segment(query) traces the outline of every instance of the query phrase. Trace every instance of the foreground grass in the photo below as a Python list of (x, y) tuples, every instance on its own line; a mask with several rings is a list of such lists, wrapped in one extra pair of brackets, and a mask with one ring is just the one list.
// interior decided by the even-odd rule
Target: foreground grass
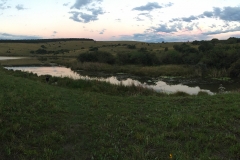
[(212, 96), (202, 95), (204, 96), (168, 96), (152, 94), (146, 95), (141, 94), (125, 95), (113, 95), (106, 93), (97, 92), (83, 88), (65, 87), (49, 85), (40, 81), (23, 78), (9, 72), (5, 72), (1, 68), (0, 73), (0, 155), (1, 159), (169, 159), (171, 154), (173, 159), (240, 159), (240, 104), (239, 93), (223, 94)]

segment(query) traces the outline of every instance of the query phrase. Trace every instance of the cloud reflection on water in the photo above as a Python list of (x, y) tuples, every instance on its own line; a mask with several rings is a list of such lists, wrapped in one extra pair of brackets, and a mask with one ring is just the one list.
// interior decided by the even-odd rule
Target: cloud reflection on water
[(40, 76), (41, 75), (50, 75), (58, 77), (68, 77), (74, 79), (94, 80), (96, 80), (108, 82), (112, 84), (119, 85), (121, 84), (127, 86), (131, 85), (140, 86), (152, 89), (158, 92), (173, 93), (179, 91), (194, 95), (199, 94), (197, 93), (201, 91), (206, 92), (211, 95), (215, 94), (213, 93), (209, 90), (204, 90), (199, 88), (198, 86), (194, 87), (190, 87), (186, 85), (179, 84), (175, 85), (168, 85), (166, 82), (162, 81), (156, 81), (154, 85), (152, 84), (150, 85), (145, 82), (143, 83), (139, 82), (139, 81), (128, 78), (124, 80), (120, 80), (115, 76), (113, 76), (106, 78), (83, 76), (75, 72), (68, 68), (64, 67), (60, 67), (54, 66), (56, 67), (4, 67), (8, 69), (18, 70), (35, 73)]

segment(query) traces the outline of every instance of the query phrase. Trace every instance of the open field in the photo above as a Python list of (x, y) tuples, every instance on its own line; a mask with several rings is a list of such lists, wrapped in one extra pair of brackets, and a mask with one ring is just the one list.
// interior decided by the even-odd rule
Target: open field
[[(92, 47), (98, 47), (98, 50), (101, 51), (108, 52), (114, 55), (118, 53), (124, 52), (130, 52), (135, 51), (141, 48), (147, 48), (148, 52), (153, 52), (159, 54), (164, 51), (165, 47), (169, 47), (169, 50), (173, 49), (173, 44), (182, 44), (180, 43), (149, 43), (129, 41), (70, 41), (64, 41), (62, 42), (33, 43), (0, 43), (0, 56), (25, 56), (30, 58), (26, 59), (10, 60), (4, 61), (0, 61), (1, 65), (6, 66), (47, 66), (52, 64), (50, 63), (55, 63), (69, 67), (74, 70), (98, 71), (102, 71), (112, 73), (116, 73), (123, 72), (143, 76), (150, 76), (155, 77), (164, 75), (169, 76), (187, 76), (192, 75), (197, 76), (200, 74), (196, 72), (195, 73), (193, 68), (188, 68), (183, 66), (171, 65), (165, 65), (152, 67), (131, 65), (113, 65), (111, 66), (106, 64), (92, 63), (83, 63), (79, 62), (76, 58), (79, 54), (87, 52)], [(63, 49), (70, 51), (62, 53), (56, 54), (33, 54), (29, 52), (34, 51), (42, 48), (43, 45), (47, 51), (57, 51)], [(132, 50), (127, 47), (129, 45), (135, 45), (136, 49)]]
[(34, 55), (29, 52), (31, 51), (35, 51), (39, 49), (44, 45), (46, 48), (46, 50), (55, 51), (63, 49), (65, 49), (69, 50), (69, 53), (60, 54), (60, 56), (77, 56), (81, 53), (88, 51), (90, 47), (99, 47), (100, 52), (101, 51), (106, 51), (115, 54), (118, 52), (130, 51), (129, 50), (126, 46), (129, 45), (136, 45), (136, 48), (139, 49), (142, 47), (146, 47), (147, 49), (155, 52), (162, 51), (166, 48), (164, 47), (169, 47), (169, 49), (172, 49), (173, 45), (176, 44), (182, 44), (180, 43), (146, 43), (142, 42), (126, 41), (67, 41), (63, 42), (58, 42), (36, 43), (0, 43), (0, 56), (30, 56)]
[[(49, 83), (45, 83), (45, 76), (39, 77), (33, 74), (9, 71), (0, 68), (0, 144), (5, 144), (0, 146), (0, 157), (4, 159), (171, 159), (240, 159), (240, 131), (239, 127), (240, 109), (239, 89), (233, 93), (210, 96), (200, 92), (198, 96), (191, 96), (180, 92), (170, 95), (155, 92), (136, 86), (116, 86), (96, 81), (73, 80), (66, 78), (51, 78)], [(79, 54), (86, 52), (91, 48), (98, 47), (99, 51), (110, 52), (113, 56), (120, 52), (133, 52), (126, 45), (135, 45), (137, 50), (146, 47), (149, 52), (159, 54), (164, 54), (167, 46), (171, 53), (174, 43), (168, 43), (150, 44), (138, 42), (91, 42), (68, 41), (59, 43), (54, 42), (33, 44), (22, 43), (6, 44), (0, 43), (0, 56), (21, 56), (32, 57), (28, 59), (0, 61), (3, 66), (18, 65), (50, 65), (54, 63), (68, 66), (75, 70), (98, 71), (113, 73), (125, 72), (136, 75), (151, 76), (155, 77), (164, 75), (171, 76), (201, 76), (201, 72), (198, 68), (188, 65), (162, 65), (154, 66), (132, 65), (113, 65), (95, 62), (80, 62), (76, 59)], [(63, 49), (68, 51), (56, 54), (34, 54), (29, 52), (44, 48), (49, 51), (57, 51)], [(220, 77), (227, 74), (226, 69), (212, 69), (208, 72), (214, 77)]]
[(190, 42), (182, 43), (184, 42), (151, 43), (128, 41), (70, 41), (66, 40), (52, 42), (38, 43), (0, 43), (0, 56), (19, 56), (32, 57), (28, 59), (11, 60), (0, 62), (3, 66), (18, 66), (29, 65), (46, 66), (55, 64), (67, 66), (74, 70), (99, 71), (113, 73), (122, 72), (142, 76), (149, 76), (153, 77), (164, 76), (176, 76), (196, 78), (196, 77), (211, 78), (231, 77), (236, 78), (240, 76), (239, 67), (240, 69), (240, 56), (239, 52), (240, 46), (237, 38), (229, 38), (228, 40), (199, 41)]
[[(32, 74), (26, 73), (7, 71), (0, 68), (0, 155), (1, 159), (141, 159), (177, 159), (181, 160), (192, 159), (240, 159), (240, 113), (240, 105), (239, 92), (226, 94), (190, 96), (180, 93), (172, 95), (155, 94), (151, 92), (142, 92), (141, 88), (132, 90), (128, 88), (117, 88), (111, 85), (105, 86), (101, 89), (102, 83), (95, 82), (77, 81), (66, 79), (59, 79), (58, 85), (53, 85), (45, 82), (43, 77), (39, 78)], [(105, 91), (101, 90), (106, 87)]]

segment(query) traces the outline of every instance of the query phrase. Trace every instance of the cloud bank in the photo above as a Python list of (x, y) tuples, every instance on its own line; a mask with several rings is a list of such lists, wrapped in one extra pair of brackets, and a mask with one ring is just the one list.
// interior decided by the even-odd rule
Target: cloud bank
[(6, 33), (0, 33), (0, 39), (5, 39), (3, 40), (9, 39), (13, 40), (18, 39), (40, 39), (44, 37), (37, 36), (33, 35), (35, 36), (23, 35), (18, 35)]
[(233, 21), (240, 22), (240, 7), (225, 7), (222, 9), (218, 7), (214, 7), (213, 10), (214, 11), (206, 11), (201, 14), (196, 16), (192, 15), (188, 17), (175, 18), (170, 21), (170, 22), (177, 21), (191, 22), (195, 20), (198, 20), (202, 18), (212, 18), (219, 19), (225, 21)]

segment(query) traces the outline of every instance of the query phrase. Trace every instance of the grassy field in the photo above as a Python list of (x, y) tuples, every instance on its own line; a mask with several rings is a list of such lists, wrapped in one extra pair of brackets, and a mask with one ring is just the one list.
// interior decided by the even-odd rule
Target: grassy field
[(126, 46), (129, 45), (136, 45), (136, 48), (139, 49), (145, 46), (148, 50), (156, 52), (161, 51), (163, 51), (167, 46), (169, 49), (173, 49), (173, 45), (176, 44), (182, 44), (180, 43), (149, 43), (130, 41), (78, 41), (67, 41), (63, 42), (59, 42), (37, 43), (0, 43), (0, 49), (1, 47), (0, 56), (30, 56), (34, 55), (29, 52), (31, 51), (35, 51), (38, 49), (42, 48), (41, 46), (43, 45), (47, 48), (45, 49), (51, 51), (56, 51), (61, 49), (65, 49), (69, 50), (69, 53), (59, 54), (59, 56), (63, 56), (72, 57), (77, 56), (81, 53), (88, 51), (90, 47), (98, 47), (100, 51), (106, 51), (115, 54), (118, 52), (130, 51), (129, 50)]
[(240, 105), (239, 92), (226, 94), (190, 96), (180, 93), (171, 96), (167, 95), (159, 94), (136, 87), (132, 89), (124, 87), (118, 87), (97, 82), (76, 81), (68, 79), (59, 79), (57, 85), (45, 82), (43, 77), (36, 77), (36, 75), (18, 72), (7, 71), (0, 68), (0, 155), (1, 159), (113, 159), (152, 159), (177, 159), (181, 160), (204, 159), (240, 159)]
[[(1, 65), (6, 66), (47, 66), (55, 64), (59, 65), (63, 65), (69, 67), (74, 70), (97, 71), (112, 73), (127, 73), (140, 76), (149, 76), (153, 77), (164, 76), (174, 76), (189, 77), (193, 78), (202, 76), (201, 69), (193, 65), (178, 65), (166, 64), (149, 66), (137, 65), (121, 65), (117, 64), (113, 65), (103, 64), (96, 62), (86, 62), (82, 63), (76, 59), (80, 54), (88, 52), (91, 48), (98, 47), (98, 50), (116, 55), (118, 53), (137, 53), (139, 49), (146, 48), (149, 53), (155, 53), (158, 59), (165, 55), (165, 48), (167, 47), (170, 52), (174, 50), (172, 45), (180, 44), (183, 42), (159, 43), (149, 43), (130, 41), (62, 41), (60, 42), (34, 43), (0, 43), (0, 56), (16, 56), (29, 57), (26, 59), (10, 60), (4, 61), (0, 61)], [(206, 76), (208, 77), (215, 78), (228, 77), (229, 73), (227, 69), (208, 68)], [(50, 52), (61, 52), (59, 53), (36, 54), (37, 49), (44, 49)], [(134, 45), (137, 47), (134, 49), (129, 49), (127, 45)], [(190, 46), (196, 48), (199, 46), (197, 45), (193, 45), (190, 43), (186, 43)], [(60, 50), (64, 50), (63, 52)], [(34, 51), (34, 53), (30, 52)]]

